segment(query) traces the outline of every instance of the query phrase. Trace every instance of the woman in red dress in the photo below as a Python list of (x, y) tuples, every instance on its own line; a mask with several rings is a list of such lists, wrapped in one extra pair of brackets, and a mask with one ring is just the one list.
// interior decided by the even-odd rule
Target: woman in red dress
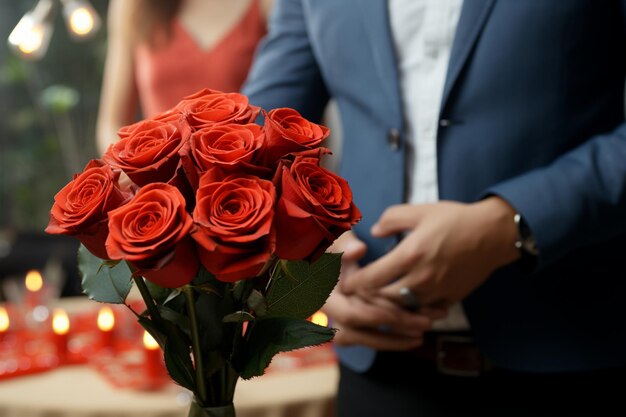
[(132, 123), (139, 116), (148, 117), (174, 106), (181, 98), (203, 88), (209, 88), (222, 91), (238, 91), (245, 80), (257, 45), (266, 32), (266, 19), (273, 0), (111, 0), (108, 13), (109, 40), (96, 133), (99, 152), (103, 154), (109, 145), (118, 139), (116, 133), (121, 126)]

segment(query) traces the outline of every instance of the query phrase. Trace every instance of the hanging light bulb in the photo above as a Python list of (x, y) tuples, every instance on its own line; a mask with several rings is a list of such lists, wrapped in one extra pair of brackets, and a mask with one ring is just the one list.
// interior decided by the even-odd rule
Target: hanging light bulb
[(62, 0), (63, 4), (63, 11), (68, 31), (73, 38), (77, 40), (87, 39), (94, 35), (98, 30), (100, 28), (101, 22), (100, 18), (94, 8), (85, 0)]
[(39, 0), (36, 6), (22, 17), (9, 36), (8, 41), (9, 46), (17, 53), (22, 56), (29, 59), (39, 59), (43, 57), (47, 51), (53, 30), (53, 20), (56, 9), (56, 2), (53, 0)]
[(95, 10), (87, 0), (39, 0), (35, 7), (23, 16), (11, 33), (8, 39), (8, 44), (16, 53), (25, 58), (37, 60), (41, 58), (46, 54), (53, 31), (53, 21), (59, 3), (63, 2), (63, 11), (68, 31), (74, 40), (81, 40), (90, 38), (98, 31), (101, 25), (101, 19)]

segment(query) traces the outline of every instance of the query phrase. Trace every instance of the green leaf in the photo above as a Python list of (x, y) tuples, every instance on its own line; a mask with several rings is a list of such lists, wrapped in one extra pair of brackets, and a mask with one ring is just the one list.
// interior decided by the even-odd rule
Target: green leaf
[(236, 302), (241, 302), (248, 297), (252, 288), (252, 280), (243, 280), (235, 283), (232, 288), (233, 297)]
[(175, 289), (171, 289), (162, 287), (155, 284), (148, 280), (144, 280), (145, 283), (151, 295), (157, 304), (165, 304), (172, 293), (177, 291)]
[(244, 311), (238, 311), (227, 315), (223, 318), (223, 322), (228, 323), (243, 323), (243, 322), (255, 320), (255, 317), (249, 313)]
[(112, 268), (116, 266), (117, 264), (121, 262), (121, 260), (103, 260), (102, 264), (100, 265), (105, 266)]
[(162, 318), (174, 324), (183, 332), (190, 337), (191, 332), (190, 329), (190, 320), (188, 316), (180, 313), (170, 308), (165, 306), (159, 305), (157, 308)]
[(281, 268), (278, 268), (277, 273), (272, 282), (266, 296), (268, 311), (268, 316), (282, 316), (306, 319), (319, 310), (324, 304), (338, 281), (341, 267), (341, 254), (335, 253), (325, 253), (315, 262), (310, 264), (304, 261), (281, 261)]
[(218, 290), (215, 287), (215, 286), (210, 283), (202, 283), (204, 284), (194, 285), (192, 287), (200, 292), (202, 292), (210, 294), (219, 294)]
[(82, 244), (78, 251), (78, 267), (82, 277), (82, 287), (83, 291), (89, 298), (100, 302), (118, 304), (123, 304), (132, 286), (131, 278), (132, 274), (128, 266), (125, 262), (120, 262), (112, 267), (103, 264), (103, 260), (90, 253)]
[(203, 285), (212, 283), (217, 281), (214, 275), (207, 271), (204, 267), (200, 267), (199, 271), (198, 271), (197, 275), (192, 282), (193, 287), (194, 286), (203, 286)]
[(305, 347), (318, 345), (328, 342), (333, 338), (335, 330), (317, 325), (306, 320), (283, 317), (270, 317), (257, 320), (254, 326), (250, 331), (249, 338), (242, 345), (237, 353), (232, 365), (242, 378), (247, 379), (262, 375), (274, 356), (280, 352), (286, 352)]
[(182, 339), (175, 336), (168, 336), (166, 342), (164, 352), (164, 358), (167, 370), (172, 379), (180, 385), (192, 391), (196, 392), (195, 383), (195, 377), (193, 365), (191, 360), (189, 347), (184, 343)]
[(257, 290), (253, 290), (250, 294), (247, 300), (248, 306), (256, 313), (257, 317), (261, 317), (267, 314), (267, 302), (265, 298), (261, 292)]

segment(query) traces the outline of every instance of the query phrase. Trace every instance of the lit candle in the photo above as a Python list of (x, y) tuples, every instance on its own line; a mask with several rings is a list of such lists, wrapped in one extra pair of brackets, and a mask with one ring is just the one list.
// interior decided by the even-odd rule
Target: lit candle
[(329, 322), (328, 316), (324, 313), (320, 311), (319, 311), (315, 313), (311, 317), (310, 321), (318, 325), (325, 327), (327, 327)]
[(10, 325), (10, 321), (8, 313), (6, 309), (2, 306), (0, 306), (0, 342), (2, 342), (5, 336), (8, 332)]
[(159, 346), (155, 339), (145, 330), (143, 335), (144, 355), (144, 361), (146, 373), (150, 385), (156, 384), (161, 375), (161, 351)]
[(63, 363), (67, 361), (68, 347), (68, 341), (70, 325), (69, 317), (65, 311), (61, 309), (56, 309), (53, 311), (52, 326), (54, 334), (54, 339), (57, 355), (60, 363)]
[(114, 333), (115, 317), (113, 312), (110, 307), (102, 307), (99, 312), (97, 320), (97, 324), (100, 331), (101, 337), (101, 347), (105, 349), (113, 349), (114, 345)]
[(25, 279), (25, 286), (27, 290), (26, 297), (26, 305), (31, 308), (40, 305), (42, 300), (43, 278), (40, 272), (36, 270), (31, 270), (27, 272)]

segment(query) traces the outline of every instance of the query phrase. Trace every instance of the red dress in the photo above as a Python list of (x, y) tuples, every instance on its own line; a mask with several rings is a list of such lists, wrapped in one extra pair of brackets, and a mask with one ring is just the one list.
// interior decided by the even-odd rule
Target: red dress
[(251, 4), (241, 20), (215, 45), (208, 50), (204, 50), (190, 35), (177, 18), (172, 23), (170, 39), (164, 44), (153, 48), (143, 44), (137, 47), (135, 53), (136, 83), (143, 116), (148, 117), (172, 107), (185, 96), (204, 88), (208, 88), (228, 92), (239, 91), (248, 74), (257, 44), (266, 32), (266, 26), (258, 0), (252, 0)]

